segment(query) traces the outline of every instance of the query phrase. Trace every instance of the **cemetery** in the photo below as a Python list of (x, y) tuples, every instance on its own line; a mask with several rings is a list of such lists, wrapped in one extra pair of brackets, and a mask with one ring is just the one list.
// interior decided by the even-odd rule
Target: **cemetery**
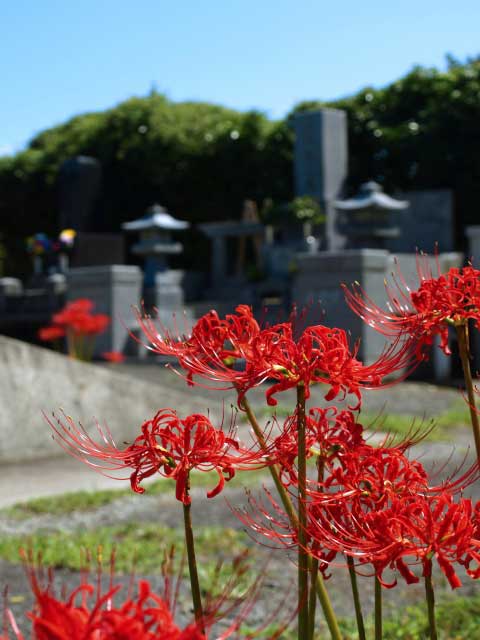
[[(315, 105), (292, 112), (287, 129), (275, 124), (268, 133), (281, 147), (288, 136), (291, 152), (278, 160), (290, 169), (291, 195), (280, 188), (272, 199), (232, 181), (225, 188), (235, 194), (233, 208), (223, 192), (196, 201), (171, 171), (165, 201), (159, 185), (142, 193), (142, 207), (112, 213), (110, 164), (87, 148), (63, 158), (46, 188), (57, 198), (44, 227), (41, 215), (20, 250), (11, 220), (0, 283), (0, 347), (3, 363), (0, 390), (0, 584), (6, 591), (0, 640), (24, 640), (24, 629), (32, 629), (32, 640), (93, 640), (360, 639), (479, 639), (480, 591), (480, 427), (476, 379), (480, 364), (480, 274), (475, 257), (480, 255), (480, 226), (461, 212), (461, 197), (447, 180), (421, 184), (388, 180), (373, 168), (383, 157), (374, 154), (366, 175), (360, 173), (351, 134), (352, 104)], [(120, 158), (124, 195), (139, 179), (134, 167)], [(243, 138), (241, 118), (228, 131), (228, 145)]]

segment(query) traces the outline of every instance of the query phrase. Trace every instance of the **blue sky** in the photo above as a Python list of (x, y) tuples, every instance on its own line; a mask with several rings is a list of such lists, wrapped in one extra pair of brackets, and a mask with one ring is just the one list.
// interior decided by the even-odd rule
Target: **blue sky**
[(257, 107), (271, 117), (282, 117), (295, 103), (305, 99), (329, 99), (348, 95), (367, 85), (382, 86), (401, 76), (415, 64), (443, 67), (447, 51), (460, 59), (480, 53), (480, 2), (476, 0), (423, 0), (395, 2), (382, 1), (270, 0), (114, 0), (0, 0), (0, 155), (22, 148), (35, 133), (80, 113), (108, 108), (133, 95), (145, 95), (153, 87), (175, 100), (194, 99), (218, 103), (243, 110)]

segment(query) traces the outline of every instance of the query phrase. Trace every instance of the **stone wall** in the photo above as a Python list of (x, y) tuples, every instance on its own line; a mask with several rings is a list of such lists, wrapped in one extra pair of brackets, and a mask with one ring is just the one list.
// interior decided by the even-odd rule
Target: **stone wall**
[[(181, 407), (181, 415), (207, 411), (207, 401), (190, 388), (188, 393), (142, 381), (106, 368), (76, 361), (54, 352), (0, 335), (1, 378), (0, 385), (0, 463), (33, 460), (62, 454), (61, 448), (51, 439), (51, 432), (42, 415), (42, 411), (49, 413), (60, 408), (87, 427), (93, 426), (96, 418), (101, 424), (107, 423), (120, 447), (126, 441), (131, 441), (137, 435), (142, 422), (152, 417), (159, 407)], [(26, 464), (25, 473), (29, 470)]]

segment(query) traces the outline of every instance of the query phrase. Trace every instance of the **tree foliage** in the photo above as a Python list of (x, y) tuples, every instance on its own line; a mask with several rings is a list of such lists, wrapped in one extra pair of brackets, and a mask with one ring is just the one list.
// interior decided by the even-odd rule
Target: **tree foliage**
[(47, 130), (34, 137), (26, 150), (12, 157), (0, 158), (0, 210), (3, 238), (7, 248), (7, 270), (18, 264), (25, 236), (40, 231), (57, 233), (58, 208), (57, 179), (59, 168), (65, 159), (80, 154), (94, 156), (101, 161), (103, 173), (102, 198), (98, 205), (98, 229), (117, 231), (122, 222), (138, 216), (155, 200), (163, 204), (176, 216), (195, 222), (239, 217), (244, 198), (255, 199), (260, 205), (266, 197), (278, 203), (291, 201), (293, 197), (293, 134), (290, 121), (297, 112), (325, 106), (343, 109), (348, 113), (350, 159), (349, 184), (352, 190), (365, 180), (376, 179), (388, 190), (406, 189), (449, 188), (454, 189), (459, 236), (463, 224), (475, 223), (480, 191), (480, 58), (462, 63), (449, 57), (446, 71), (416, 67), (404, 77), (382, 89), (366, 88), (352, 96), (327, 103), (311, 101), (299, 104), (284, 121), (273, 122), (257, 111), (242, 113), (211, 104), (190, 102), (174, 103), (156, 92), (142, 98), (132, 98), (107, 111), (78, 116), (59, 126)]
[(26, 236), (41, 230), (51, 234), (57, 233), (59, 207), (57, 189), (58, 171), (63, 161), (75, 155), (88, 155), (99, 159), (102, 165), (102, 196), (98, 205), (97, 230), (119, 231), (121, 222), (140, 216), (155, 200), (166, 206), (175, 216), (195, 222), (239, 217), (244, 199), (249, 198), (259, 202), (272, 195), (279, 200), (290, 199), (292, 195), (292, 134), (285, 122), (272, 122), (259, 112), (242, 113), (219, 106), (195, 102), (172, 103), (165, 97), (154, 92), (147, 97), (130, 99), (105, 112), (81, 115), (34, 137), (26, 150), (12, 157), (0, 158), (0, 213), (11, 266), (19, 268), (19, 256)]
[(388, 191), (401, 190), (450, 188), (454, 190), (456, 207), (458, 240), (464, 225), (478, 222), (477, 211), (480, 200), (480, 66), (480, 58), (472, 59), (463, 64), (448, 56), (448, 69), (444, 71), (428, 68), (416, 67), (404, 77), (382, 89), (366, 88), (352, 96), (329, 103), (309, 102), (298, 104), (289, 118), (297, 112), (325, 106), (343, 109), (348, 113), (349, 139), (349, 185), (353, 189), (366, 180), (373, 179), (383, 184)]

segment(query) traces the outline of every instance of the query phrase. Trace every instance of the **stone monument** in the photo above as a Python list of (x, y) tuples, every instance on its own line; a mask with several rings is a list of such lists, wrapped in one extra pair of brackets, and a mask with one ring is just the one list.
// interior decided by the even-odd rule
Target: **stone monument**
[(108, 233), (102, 232), (102, 216), (96, 207), (101, 188), (102, 175), (100, 162), (94, 158), (86, 156), (78, 156), (67, 159), (61, 166), (58, 180), (59, 202), (59, 229), (71, 229), (76, 232), (75, 245), (71, 254), (70, 265), (74, 267), (80, 267), (116, 264), (123, 264), (125, 260), (124, 239), (120, 233)]
[(94, 158), (86, 156), (77, 156), (65, 160), (60, 167), (58, 181), (60, 215), (59, 220), (61, 229), (72, 228), (78, 232), (91, 230), (92, 225), (92, 218), (95, 204), (100, 192), (101, 180), (101, 166), (99, 161)]
[(232, 264), (232, 256), (228, 245), (229, 239), (237, 240), (237, 249), (242, 247), (240, 240), (250, 237), (254, 239), (255, 252), (260, 248), (264, 233), (264, 225), (258, 221), (244, 218), (238, 221), (234, 220), (205, 223), (199, 225), (200, 230), (206, 234), (212, 243), (211, 280), (210, 287), (206, 294), (210, 298), (216, 301), (232, 300), (232, 288), (234, 288), (237, 297), (246, 303), (250, 303), (251, 291), (246, 282), (245, 273), (239, 273), (238, 269), (244, 262), (238, 260), (238, 252), (236, 264)]
[(297, 196), (310, 196), (318, 200), (326, 214), (326, 232), (327, 249), (336, 250), (344, 246), (344, 240), (336, 226), (336, 212), (333, 202), (342, 195), (348, 171), (348, 154), (347, 117), (344, 111), (332, 109), (323, 109), (314, 111), (309, 111), (296, 115), (293, 122), (295, 134), (295, 152), (294, 156), (295, 190)]

